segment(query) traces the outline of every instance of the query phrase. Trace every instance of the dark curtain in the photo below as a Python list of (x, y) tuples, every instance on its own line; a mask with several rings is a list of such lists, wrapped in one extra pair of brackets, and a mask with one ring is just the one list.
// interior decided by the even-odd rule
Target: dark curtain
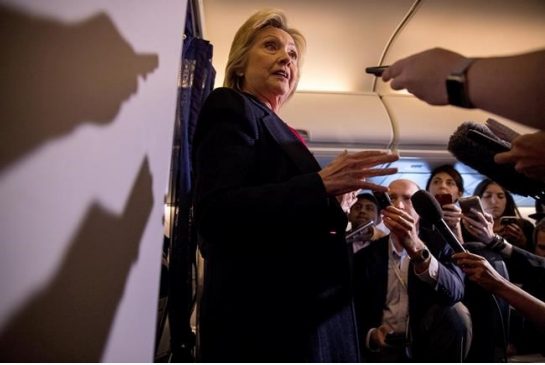
[[(170, 240), (166, 239), (165, 246), (168, 250), (167, 311), (170, 330), (171, 362), (189, 362), (195, 360), (194, 355), (195, 336), (190, 325), (190, 319), (195, 299), (196, 280), (195, 275), (196, 233), (192, 228), (192, 174), (191, 159), (192, 139), (201, 105), (214, 86), (215, 72), (211, 62), (213, 47), (209, 42), (201, 39), (196, 35), (195, 16), (190, 1), (188, 6), (179, 77), (177, 106), (173, 142), (169, 188), (166, 200), (167, 205), (175, 207), (171, 222)], [(159, 323), (158, 334), (160, 337), (164, 327), (164, 317), (162, 323)]]

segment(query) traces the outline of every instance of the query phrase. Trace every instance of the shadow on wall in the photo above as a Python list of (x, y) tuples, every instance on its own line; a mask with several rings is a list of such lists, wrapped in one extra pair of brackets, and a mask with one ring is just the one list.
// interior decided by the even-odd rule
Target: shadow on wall
[(114, 215), (95, 203), (91, 205), (58, 271), (50, 283), (13, 316), (0, 335), (0, 362), (100, 362), (115, 314), (122, 296), (131, 266), (138, 258), (139, 244), (153, 207), (152, 178), (147, 157), (143, 161), (123, 213), (119, 216)]
[(52, 19), (29, 15), (0, 4), (0, 48), (2, 55), (0, 62), (0, 134), (2, 138), (0, 145), (0, 172), (10, 164), (48, 140), (69, 133), (82, 123), (87, 122), (106, 124), (114, 119), (120, 109), (121, 104), (137, 91), (139, 74), (144, 77), (158, 67), (158, 54), (136, 54), (133, 49), (123, 38), (107, 14), (99, 13), (81, 22), (70, 24), (64, 24)]

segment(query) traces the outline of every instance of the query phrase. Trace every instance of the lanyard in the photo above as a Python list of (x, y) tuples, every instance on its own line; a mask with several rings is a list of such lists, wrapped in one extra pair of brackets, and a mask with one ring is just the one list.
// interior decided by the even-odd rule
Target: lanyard
[[(392, 260), (389, 260), (389, 264), (390, 264), (394, 272), (394, 273), (398, 280), (400, 282), (404, 289), (407, 289), (407, 284), (405, 280), (403, 278), (400, 269), (397, 264), (393, 263)], [(401, 267), (407, 263), (406, 256), (404, 256), (400, 258), (399, 266)]]

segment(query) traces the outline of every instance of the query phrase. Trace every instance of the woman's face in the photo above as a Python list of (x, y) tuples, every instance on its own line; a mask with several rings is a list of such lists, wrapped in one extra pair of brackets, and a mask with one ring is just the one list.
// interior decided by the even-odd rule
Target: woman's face
[(294, 41), (290, 34), (281, 29), (269, 26), (259, 30), (253, 44), (248, 52), (248, 58), (246, 67), (244, 72), (242, 89), (268, 104), (274, 110), (284, 103), (296, 86), (298, 77), (298, 66), (297, 62), (299, 54)]
[(449, 194), (452, 196), (453, 202), (457, 201), (462, 195), (462, 192), (458, 188), (454, 179), (450, 175), (445, 172), (439, 172), (433, 176), (429, 186), (429, 191), (432, 195), (445, 194)]
[(499, 219), (503, 214), (505, 210), (506, 206), (506, 196), (503, 189), (498, 185), (494, 183), (490, 183), (485, 190), (481, 198), (483, 207), (486, 212), (492, 215), (494, 219)]

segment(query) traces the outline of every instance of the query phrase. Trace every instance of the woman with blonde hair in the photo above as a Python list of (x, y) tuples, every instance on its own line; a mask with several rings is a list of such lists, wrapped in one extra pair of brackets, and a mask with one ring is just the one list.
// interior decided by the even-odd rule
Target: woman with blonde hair
[(294, 92), (299, 79), (299, 69), (305, 47), (304, 37), (295, 29), (288, 27), (285, 15), (277, 10), (263, 10), (252, 15), (236, 33), (227, 63), (224, 87), (216, 89), (210, 94), (202, 108), (193, 141), (193, 160), (195, 184), (195, 220), (205, 261), (204, 283), (199, 318), (199, 360), (206, 362), (358, 362), (359, 355), (353, 308), (349, 254), (344, 235), (347, 219), (336, 198), (359, 188), (387, 191), (385, 187), (368, 182), (364, 178), (395, 173), (395, 169), (374, 167), (398, 159), (398, 155), (376, 151), (365, 151), (353, 154), (342, 154), (322, 169), (296, 132), (275, 114)]

